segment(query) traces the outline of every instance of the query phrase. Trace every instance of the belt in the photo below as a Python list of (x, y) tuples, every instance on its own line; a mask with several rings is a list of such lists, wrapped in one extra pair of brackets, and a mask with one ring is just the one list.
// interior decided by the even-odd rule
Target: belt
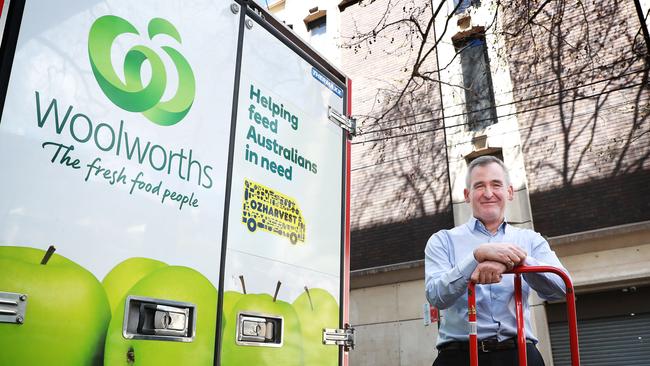
[[(490, 338), (478, 342), (478, 350), (482, 352), (489, 352), (496, 351), (509, 350), (517, 348), (517, 342), (515, 338), (512, 338), (501, 341), (499, 341), (495, 338)], [(437, 347), (440, 352), (444, 351), (457, 350), (462, 350), (466, 351), (469, 350), (469, 342), (452, 341), (442, 344)], [(532, 340), (527, 339), (525, 343), (534, 344)]]

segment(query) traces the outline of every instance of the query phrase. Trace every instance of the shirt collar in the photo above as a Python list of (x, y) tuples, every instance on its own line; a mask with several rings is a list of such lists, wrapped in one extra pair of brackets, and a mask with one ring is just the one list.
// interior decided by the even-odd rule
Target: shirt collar
[[(490, 233), (481, 221), (477, 219), (473, 216), (471, 216), (467, 224), (471, 231), (479, 231), (489, 235), (493, 235), (494, 234)], [(497, 233), (500, 232), (504, 234), (506, 229), (507, 223), (507, 218), (504, 217), (504, 220), (500, 225), (497, 230)]]

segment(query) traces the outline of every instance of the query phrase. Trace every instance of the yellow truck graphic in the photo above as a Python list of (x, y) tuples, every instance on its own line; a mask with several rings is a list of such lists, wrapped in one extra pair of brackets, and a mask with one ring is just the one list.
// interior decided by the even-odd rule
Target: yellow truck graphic
[(305, 241), (305, 230), (306, 226), (303, 218), (300, 209), (294, 199), (261, 184), (245, 179), (244, 184), (244, 195), (242, 215), (242, 221), (247, 227), (249, 231), (254, 232), (259, 228), (273, 234), (283, 236), (289, 239), (292, 244)]

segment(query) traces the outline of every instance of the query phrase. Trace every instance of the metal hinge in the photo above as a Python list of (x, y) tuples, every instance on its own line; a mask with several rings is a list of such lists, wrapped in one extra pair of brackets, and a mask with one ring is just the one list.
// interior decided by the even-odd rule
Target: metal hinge
[(2, 292), (0, 290), (0, 323), (23, 324), (25, 320), (25, 316), (27, 301), (27, 295), (18, 293)]
[(348, 116), (343, 115), (335, 110), (330, 106), (328, 108), (328, 116), (329, 120), (330, 120), (349, 132), (352, 136), (356, 136), (356, 119), (347, 117)]
[(323, 329), (323, 344), (328, 345), (336, 345), (344, 347), (344, 350), (347, 351), (353, 350), (355, 345), (355, 329), (346, 324), (344, 329)]

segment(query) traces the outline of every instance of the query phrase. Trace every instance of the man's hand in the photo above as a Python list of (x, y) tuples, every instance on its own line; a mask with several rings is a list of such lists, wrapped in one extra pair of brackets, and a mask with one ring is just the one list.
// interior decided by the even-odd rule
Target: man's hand
[(524, 262), (527, 254), (523, 249), (513, 244), (503, 243), (487, 243), (481, 245), (474, 250), (474, 258), (480, 263), (487, 261), (492, 261), (501, 263), (506, 266), (506, 270), (511, 270), (514, 266)]
[(507, 270), (506, 265), (499, 262), (487, 260), (479, 263), (470, 277), (471, 281), (477, 284), (491, 284), (500, 282), (502, 278), (502, 274)]

